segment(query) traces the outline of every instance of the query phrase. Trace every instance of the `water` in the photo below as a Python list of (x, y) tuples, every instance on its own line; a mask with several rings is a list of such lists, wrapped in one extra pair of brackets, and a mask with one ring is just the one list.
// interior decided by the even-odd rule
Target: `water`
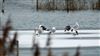
[[(86, 48), (81, 48), (80, 51), (81, 56), (100, 56), (100, 47), (86, 47), (88, 48), (84, 47)], [(52, 55), (55, 56), (63, 56), (64, 53), (68, 53), (69, 56), (74, 56), (76, 51), (76, 48), (53, 48), (52, 51)], [(20, 48), (19, 53), (20, 51), (19, 56), (32, 56), (34, 53), (34, 49), (32, 54), (32, 50), (28, 49), (21, 49)], [(40, 49), (41, 55), (39, 56), (47, 56), (48, 50), (46, 49)]]
[[(65, 26), (69, 24), (69, 25), (73, 26), (77, 21), (79, 24), (79, 28), (82, 29), (80, 28), (87, 29), (100, 29), (100, 25), (99, 27), (100, 22), (100, 18), (99, 14), (100, 16), (100, 11), (84, 11), (72, 12), (68, 13), (63, 11), (56, 11), (52, 12), (54, 11), (46, 12), (38, 11), (40, 12), (33, 12), (32, 14), (32, 11), (22, 10), (22, 12), (15, 10), (18, 12), (13, 13), (13, 11), (11, 11), (11, 13), (12, 25), (14, 29), (33, 29), (37, 27), (38, 27), (38, 25), (42, 24), (43, 25), (50, 29), (50, 28), (55, 26), (57, 29), (64, 29)], [(6, 19), (4, 18), (2, 18), (2, 22), (1, 20), (2, 25), (7, 21), (7, 17)]]
[(99, 11), (94, 10), (90, 10), (76, 11), (67, 13), (66, 11), (38, 11), (34, 10), (37, 8), (33, 6), (34, 8), (33, 10), (32, 8), (32, 4), (31, 6), (32, 2), (30, 1), (29, 3), (28, 0), (25, 2), (22, 1), (24, 0), (19, 0), (17, 1), (12, 1), (12, 2), (10, 1), (6, 2), (5, 7), (5, 14), (1, 16), (0, 17), (2, 25), (7, 21), (9, 14), (10, 16), (11, 21), (12, 19), (12, 25), (14, 29), (33, 29), (37, 27), (41, 24), (47, 26), (45, 27), (50, 28), (54, 26), (58, 29), (64, 29), (65, 26), (69, 24), (70, 25), (72, 26), (76, 23), (74, 22), (78, 22), (80, 26), (79, 28), (83, 28), (83, 29), (87, 28), (85, 29), (91, 29), (89, 28), (94, 29), (94, 28), (96, 29), (100, 29), (100, 25), (99, 27), (100, 21), (100, 11), (98, 10)]

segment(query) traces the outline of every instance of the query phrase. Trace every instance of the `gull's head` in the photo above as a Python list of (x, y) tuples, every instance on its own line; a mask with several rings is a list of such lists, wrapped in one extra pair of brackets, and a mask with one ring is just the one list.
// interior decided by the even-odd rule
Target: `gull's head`
[(78, 24), (78, 22), (74, 23), (77, 24)]
[(55, 26), (54, 28), (53, 26), (51, 31), (53, 34), (56, 30)]
[(56, 28), (54, 27), (51, 28), (54, 30), (56, 30)]
[(39, 29), (41, 26), (43, 25), (39, 25)]
[(79, 26), (78, 22), (74, 23)]

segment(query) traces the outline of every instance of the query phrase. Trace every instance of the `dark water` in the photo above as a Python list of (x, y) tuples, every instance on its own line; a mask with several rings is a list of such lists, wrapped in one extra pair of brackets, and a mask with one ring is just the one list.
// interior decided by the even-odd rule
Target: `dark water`
[[(81, 48), (80, 51), (81, 56), (100, 56), (100, 47), (84, 47), (86, 48)], [(76, 51), (76, 48), (53, 48), (52, 51), (52, 55), (55, 56), (63, 56), (64, 53), (68, 53), (69, 56), (74, 56)], [(33, 49), (33, 53), (31, 49), (20, 49), (19, 52), (19, 56), (33, 56), (34, 52), (34, 51)], [(48, 50), (49, 49), (40, 49), (41, 55), (39, 56), (47, 56)]]

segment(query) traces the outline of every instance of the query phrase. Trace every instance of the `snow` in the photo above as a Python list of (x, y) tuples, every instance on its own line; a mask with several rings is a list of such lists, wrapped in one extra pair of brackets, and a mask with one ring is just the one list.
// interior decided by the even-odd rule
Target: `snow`
[[(79, 30), (79, 34), (80, 32), (84, 32), (83, 34), (80, 34), (75, 36), (72, 34), (61, 34), (57, 35), (56, 33), (60, 33), (60, 32), (64, 33), (66, 33), (62, 31), (64, 30), (58, 30), (55, 32), (55, 34), (52, 35), (51, 46), (51, 47), (56, 48), (71, 47), (75, 47), (79, 46), (83, 47), (96, 46), (100, 46), (100, 32), (99, 33), (100, 30), (96, 30), (96, 31), (94, 30)], [(18, 32), (18, 36), (19, 44), (20, 48), (31, 48), (32, 46), (32, 40), (34, 37), (34, 31), (30, 30), (24, 31), (19, 31), (21, 30), (17, 31)], [(36, 41), (39, 42), (39, 45), (41, 48), (45, 48), (46, 47), (46, 43), (48, 35), (46, 34), (41, 34), (40, 36), (36, 36)], [(12, 31), (9, 33), (12, 35), (8, 35), (12, 37), (14, 36), (12, 34), (16, 31)], [(98, 33), (93, 33), (91, 34), (92, 33), (89, 34), (85, 34), (84, 33), (89, 33), (90, 32), (90, 31), (98, 32)], [(42, 33), (48, 33), (46, 31)], [(82, 39), (82, 38), (86, 38), (86, 39)], [(94, 39), (92, 39), (93, 36)], [(88, 37), (90, 39), (87, 39)], [(73, 39), (68, 39), (71, 38)], [(79, 39), (74, 39), (77, 38)], [(96, 39), (97, 38), (99, 39)]]
[[(79, 46), (84, 47), (96, 46), (100, 46), (99, 42), (98, 44), (99, 40), (57, 40), (53, 39), (51, 43), (51, 47), (54, 48), (58, 48), (71, 47), (75, 47)], [(19, 42), (20, 46), (18, 47), (23, 48), (31, 48), (32, 47), (32, 43), (28, 38), (27, 40)], [(39, 46), (42, 48), (46, 48), (46, 40), (42, 39), (40, 39), (39, 42)], [(21, 44), (24, 43), (26, 44)], [(25, 41), (26, 41), (26, 42), (25, 43)]]

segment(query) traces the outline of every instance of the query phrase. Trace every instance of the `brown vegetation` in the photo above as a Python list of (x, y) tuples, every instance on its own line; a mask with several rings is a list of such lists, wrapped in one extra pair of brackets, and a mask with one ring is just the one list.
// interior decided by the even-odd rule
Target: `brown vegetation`
[[(100, 2), (97, 2), (96, 5), (95, 2), (90, 2), (89, 1), (90, 5), (87, 5), (87, 2), (84, 0), (85, 1), (77, 0), (78, 1), (74, 0), (63, 0), (59, 2), (58, 0), (51, 0), (49, 1), (49, 0), (44, 3), (42, 3), (42, 1), (38, 3), (38, 10), (50, 10), (48, 11), (53, 10), (63, 10), (70, 11), (83, 10), (96, 9), (100, 9), (99, 6), (100, 8)], [(44, 1), (46, 0), (42, 0)], [(95, 4), (96, 6), (94, 6)], [(39, 1), (40, 1), (41, 0), (39, 0)], [(88, 7), (89, 6), (91, 7)]]
[[(11, 38), (8, 37), (9, 33), (12, 28), (11, 26), (11, 22), (12, 21), (8, 20), (3, 28), (2, 33), (3, 33), (1, 38), (0, 39), (0, 56), (5, 56), (10, 54), (8, 53), (13, 53), (15, 48), (14, 47), (16, 44), (17, 39), (16, 41), (17, 36), (17, 33), (14, 34), (14, 39), (12, 40), (9, 39)], [(10, 41), (9, 43), (7, 40), (7, 39), (11, 40)], [(10, 45), (9, 46), (9, 44), (10, 44)]]
[(35, 47), (35, 51), (33, 56), (40, 56), (40, 50), (38, 44), (38, 42)]
[(95, 9), (99, 9), (100, 11), (100, 2), (98, 2), (97, 4), (96, 2), (96, 6)]
[(80, 56), (80, 47), (77, 47), (76, 51), (75, 56)]

